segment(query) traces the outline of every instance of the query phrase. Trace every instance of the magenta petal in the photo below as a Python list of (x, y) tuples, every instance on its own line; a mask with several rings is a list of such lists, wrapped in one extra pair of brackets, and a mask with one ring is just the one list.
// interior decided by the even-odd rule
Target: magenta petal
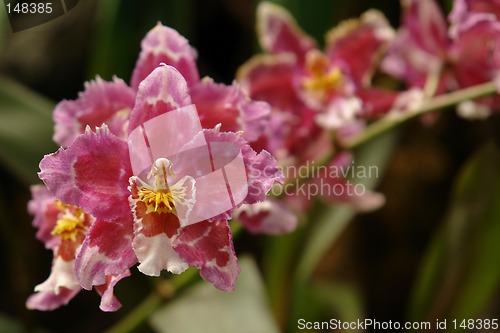
[(84, 132), (88, 124), (92, 129), (106, 123), (112, 133), (121, 138), (125, 138), (127, 133), (128, 114), (133, 107), (135, 100), (135, 92), (123, 81), (115, 77), (112, 82), (107, 82), (98, 77), (93, 81), (85, 83), (85, 91), (79, 93), (78, 99), (72, 101), (64, 100), (57, 105), (54, 111), (55, 130), (54, 141), (62, 146), (66, 147), (70, 145), (77, 136)]
[(489, 13), (493, 14), (498, 18), (500, 18), (500, 0), (455, 0), (454, 3), (453, 8), (448, 18), (452, 24), (459, 24), (465, 20), (468, 15), (476, 13)]
[(499, 69), (499, 64), (495, 62), (495, 57), (498, 57), (500, 41), (500, 22), (491, 15), (485, 14), (474, 14), (467, 17), (465, 21), (458, 25), (457, 30), (456, 41), (450, 51), (450, 55), (455, 62), (456, 70), (455, 75), (460, 87), (466, 87), (486, 82), (494, 79), (495, 76)]
[(173, 242), (173, 247), (180, 257), (191, 266), (201, 269), (200, 274), (205, 280), (213, 284), (216, 288), (226, 291), (233, 291), (236, 280), (240, 272), (240, 268), (234, 250), (231, 232), (227, 220), (220, 220), (211, 222), (205, 221), (188, 226), (182, 229), (179, 235)]
[(192, 104), (188, 91), (188, 87), (186, 82), (180, 72), (173, 67), (166, 65), (155, 68), (141, 83), (138, 88), (136, 102), (133, 110), (130, 116), (129, 133), (147, 121), (160, 115)]
[[(352, 154), (345, 152), (336, 155), (324, 170), (328, 170), (328, 172), (319, 172), (309, 185), (309, 196), (313, 190), (316, 195), (319, 195), (323, 201), (334, 204), (343, 203), (347, 203), (360, 211), (367, 212), (380, 208), (385, 202), (385, 198), (382, 194), (370, 191), (364, 185), (358, 184), (353, 181), (344, 177), (344, 173), (349, 176), (353, 170), (358, 171), (352, 163)], [(372, 175), (373, 178), (378, 175)]]
[(34, 294), (29, 297), (26, 303), (26, 306), (28, 309), (44, 311), (50, 311), (59, 308), (59, 307), (67, 304), (79, 293), (81, 289), (79, 288), (73, 290), (64, 288), (61, 288), (58, 294), (50, 291), (42, 291)]
[[(231, 135), (221, 136), (217, 128), (213, 130), (204, 130), (194, 137), (192, 141), (185, 145), (178, 154), (172, 157), (171, 161), (175, 171), (176, 175), (169, 179), (169, 184), (173, 184), (186, 176), (194, 177), (195, 183), (196, 198), (188, 219), (183, 221), (182, 214), (178, 214), (182, 226), (206, 220), (229, 219), (235, 206), (240, 205), (248, 195), (247, 170), (243, 154), (240, 146), (237, 142), (233, 142), (234, 136), (240, 137), (242, 136), (234, 133), (222, 133)], [(182, 207), (179, 207), (178, 213), (182, 213)], [(212, 136), (206, 133), (215, 133)]]
[(303, 32), (298, 26), (296, 22), (289, 12), (282, 7), (268, 2), (261, 2), (257, 8), (257, 30), (261, 46), (270, 53), (290, 53), (296, 56), (299, 64), (303, 64), (305, 60), (305, 55), (308, 51), (316, 48), (316, 44), (314, 40)]
[(342, 64), (345, 70), (357, 85), (361, 85), (365, 86), (369, 85), (370, 81), (379, 57), (380, 53), (393, 38), (395, 33), (385, 18), (382, 13), (372, 10), (362, 15), (360, 19), (356, 21), (350, 20), (345, 22), (337, 27), (332, 29), (327, 35), (327, 47), (326, 51), (332, 63)]
[(215, 130), (204, 130), (205, 136), (207, 142), (212, 143), (223, 142), (234, 143), (241, 151), (246, 170), (248, 186), (248, 192), (247, 196), (243, 202), (250, 204), (265, 200), (267, 194), (273, 186), (275, 182), (283, 183), (283, 175), (277, 166), (276, 161), (273, 156), (264, 150), (257, 154), (243, 138), (235, 133), (227, 132), (218, 132)]
[(447, 30), (447, 25), (441, 9), (434, 0), (406, 0), (407, 6), (403, 25), (408, 31), (413, 41), (422, 49), (431, 54), (443, 58), (445, 55), (448, 47)]
[(128, 179), (132, 174), (128, 152), (127, 143), (119, 139), (108, 131), (106, 126), (94, 132), (88, 131), (77, 138), (70, 147), (65, 150), (61, 148), (53, 154), (45, 156), (40, 163), (40, 171), (39, 176), (45, 183), (54, 196), (65, 203), (78, 206), (98, 219), (111, 220), (131, 213), (128, 204)]
[(350, 96), (352, 97), (338, 97), (333, 99), (328, 106), (325, 112), (318, 114), (316, 118), (318, 125), (326, 129), (337, 129), (346, 126), (350, 126), (357, 118), (361, 112), (362, 104), (361, 100), (357, 97)]
[(254, 141), (263, 134), (269, 119), (270, 109), (269, 105), (264, 102), (254, 101), (250, 100), (240, 87), (236, 84), (229, 86), (222, 84), (217, 84), (209, 79), (204, 79), (202, 82), (191, 87), (190, 92), (193, 102), (196, 106), (201, 123), (203, 128), (212, 128), (221, 123), (221, 131), (229, 131), (234, 132), (243, 131), (243, 137), (249, 141)]
[(199, 76), (196, 65), (196, 52), (189, 44), (187, 40), (176, 31), (159, 23), (143, 38), (141, 45), (142, 49), (131, 78), (131, 85), (136, 91), (140, 83), (156, 68), (162, 63), (175, 67), (184, 77), (190, 86), (199, 80)]
[(118, 220), (114, 221), (110, 221), (96, 220), (91, 226), (87, 234), (80, 250), (75, 260), (75, 274), (78, 281), (82, 287), (89, 290), (93, 287), (107, 283), (107, 277), (112, 275), (123, 276), (128, 269), (136, 263), (137, 259), (132, 248), (133, 226), (133, 222), (132, 215), (129, 210), (129, 214)]
[(237, 210), (236, 217), (244, 226), (249, 231), (257, 234), (261, 233), (273, 235), (278, 235), (292, 231), (296, 228), (298, 220), (297, 215), (291, 211), (287, 205), (280, 201), (267, 199), (269, 200), (249, 205), (243, 205)]
[(256, 56), (242, 66), (238, 72), (238, 80), (244, 90), (248, 92), (251, 98), (255, 100), (262, 100), (267, 102), (274, 108), (285, 112), (296, 113), (295, 110), (300, 109), (303, 104), (297, 93), (296, 84), (296, 77), (300, 76), (300, 68), (294, 59), (287, 54), (281, 54), (279, 55), (274, 55)]
[(357, 96), (361, 99), (362, 103), (362, 107), (361, 118), (374, 118), (379, 117), (385, 114), (391, 110), (395, 102), (400, 94), (399, 92), (391, 91), (375, 88), (371, 88), (367, 89), (361, 89), (357, 92)]
[(55, 199), (51, 192), (43, 185), (35, 185), (31, 187), (32, 198), (28, 203), (28, 212), (34, 216), (33, 224), (38, 230), (36, 234), (36, 237), (43, 242), (48, 249), (54, 249), (60, 242), (60, 238), (57, 236), (50, 235), (56, 224), (59, 212), (55, 205)]
[[(128, 139), (128, 144), (132, 167), (134, 175), (139, 175), (143, 172), (149, 172), (153, 163), (160, 158), (170, 158), (174, 155), (181, 152), (186, 144), (190, 143), (195, 136), (203, 130), (196, 109), (194, 105), (190, 105), (185, 107), (164, 113), (149, 120), (131, 132)], [(197, 143), (197, 146), (202, 146), (206, 144), (204, 138), (203, 141)], [(182, 131), (178, 130), (182, 127)]]
[(96, 286), (96, 290), (101, 296), (101, 302), (99, 307), (102, 311), (109, 312), (117, 311), (121, 307), (121, 303), (118, 300), (114, 295), (114, 288), (117, 283), (122, 279), (126, 277), (130, 276), (130, 271), (126, 269), (122, 274), (109, 276), (107, 277), (107, 281), (104, 285)]
[(407, 30), (403, 28), (398, 33), (397, 37), (390, 46), (388, 53), (381, 63), (382, 70), (391, 75), (406, 82), (412, 87), (424, 88), (428, 74), (436, 71), (441, 68), (443, 61), (442, 59), (426, 52), (419, 47), (412, 38)]

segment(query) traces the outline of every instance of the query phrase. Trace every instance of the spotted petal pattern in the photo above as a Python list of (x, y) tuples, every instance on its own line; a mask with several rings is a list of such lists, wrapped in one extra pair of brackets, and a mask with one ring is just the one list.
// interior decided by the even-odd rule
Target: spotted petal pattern
[(180, 258), (190, 265), (201, 269), (200, 274), (205, 280), (213, 284), (217, 288), (226, 291), (232, 291), (240, 270), (234, 250), (231, 232), (227, 220), (219, 220), (211, 222), (206, 221), (191, 225), (183, 228), (179, 236), (175, 238), (172, 244), (175, 252), (179, 254)]

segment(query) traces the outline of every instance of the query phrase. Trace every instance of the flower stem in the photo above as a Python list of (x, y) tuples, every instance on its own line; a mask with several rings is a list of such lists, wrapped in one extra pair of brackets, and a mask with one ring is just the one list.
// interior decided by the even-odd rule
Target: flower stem
[(457, 104), (463, 101), (474, 99), (493, 94), (497, 92), (495, 85), (491, 82), (484, 83), (474, 86), (442, 95), (437, 96), (429, 100), (418, 108), (413, 109), (400, 113), (389, 113), (384, 117), (368, 126), (366, 130), (358, 136), (346, 141), (343, 145), (343, 148), (348, 149), (352, 149), (391, 129), (411, 119), (424, 114), (430, 112)]

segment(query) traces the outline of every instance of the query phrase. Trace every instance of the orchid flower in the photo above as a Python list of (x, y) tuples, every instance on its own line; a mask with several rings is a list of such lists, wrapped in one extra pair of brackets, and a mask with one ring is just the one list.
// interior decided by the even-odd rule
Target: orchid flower
[[(58, 200), (79, 207), (95, 218), (87, 232), (75, 260), (75, 275), (80, 285), (85, 289), (104, 284), (108, 275), (119, 274), (139, 261), (139, 269), (147, 275), (159, 275), (163, 268), (179, 274), (189, 266), (200, 268), (202, 277), (222, 290), (232, 290), (239, 272), (227, 219), (237, 204), (261, 202), (275, 181), (281, 181), (282, 176), (270, 154), (265, 151), (256, 154), (238, 132), (221, 132), (219, 126), (211, 130), (202, 130), (194, 113), (187, 82), (177, 70), (169, 66), (160, 66), (144, 79), (137, 88), (135, 105), (129, 117), (128, 143), (116, 136), (105, 125), (93, 132), (89, 129), (78, 137), (68, 148), (47, 156), (40, 163), (40, 177)], [(231, 144), (239, 153), (244, 178), (231, 167), (224, 168), (220, 164), (228, 160), (227, 150), (218, 151), (218, 144)], [(203, 196), (213, 184), (212, 173), (229, 181), (215, 188), (212, 196)], [(212, 146), (218, 157), (204, 155), (198, 152), (204, 142)], [(207, 218), (200, 213), (205, 211), (204, 207), (215, 207), (211, 211), (221, 213)], [(233, 196), (234, 201), (228, 200), (228, 185)], [(172, 149), (175, 156), (167, 155), (166, 149)], [(222, 168), (224, 172), (214, 173), (214, 168)], [(176, 155), (176, 151), (186, 152)]]
[[(313, 39), (300, 29), (291, 15), (280, 6), (264, 2), (257, 7), (257, 30), (261, 46), (268, 54), (255, 56), (242, 66), (238, 73), (238, 80), (251, 98), (268, 102), (272, 106), (270, 123), (264, 135), (251, 145), (269, 150), (277, 159), (282, 168), (299, 168), (309, 161), (322, 160), (334, 150), (328, 129), (336, 128), (339, 140), (349, 129), (361, 129), (359, 119), (379, 116), (388, 111), (398, 101), (398, 94), (369, 87), (371, 78), (381, 52), (392, 38), (394, 32), (382, 15), (375, 11), (366, 12), (359, 20), (346, 21), (328, 33), (326, 51), (321, 53)], [(279, 215), (288, 218), (304, 210), (310, 203), (310, 198), (298, 200), (297, 196), (287, 194), (281, 198), (285, 204), (272, 200), (266, 203), (238, 209), (238, 218), (247, 224), (247, 229), (257, 232), (259, 226), (268, 232), (278, 227), (273, 223)], [(383, 196), (367, 191), (365, 201), (360, 197), (346, 197), (319, 193), (319, 197), (329, 202), (345, 202), (350, 200), (363, 210), (377, 209), (383, 202)], [(348, 189), (347, 180), (336, 178), (323, 181), (342, 183)], [(334, 165), (343, 158), (328, 162)], [(293, 214), (285, 213), (285, 209), (292, 210)], [(295, 182), (290, 176), (288, 181)]]
[[(404, 81), (411, 87), (418, 87), (426, 90), (428, 95), (433, 94), (441, 94), (451, 90), (468, 87), (497, 79), (500, 71), (500, 46), (500, 23), (494, 14), (484, 13), (482, 9), (493, 9), (498, 11), (493, 2), (488, 2), (489, 6), (482, 6), (487, 2), (481, 1), (457, 1), (450, 17), (453, 24), (451, 30), (447, 30), (447, 22), (439, 7), (434, 0), (407, 0), (402, 2), (405, 10), (402, 26), (399, 30), (395, 41), (391, 46), (388, 54), (382, 63), (382, 68), (388, 73)], [(498, 95), (478, 100), (483, 106), (466, 113), (472, 116), (479, 116), (484, 115), (484, 106), (494, 109), (500, 107), (500, 100)], [(464, 106), (472, 106), (469, 102), (462, 105), (462, 111)], [(470, 9), (471, 13), (465, 13)]]
[(374, 11), (367, 12), (358, 20), (349, 20), (328, 32), (325, 53), (317, 49), (315, 41), (298, 27), (292, 16), (280, 6), (264, 2), (257, 9), (257, 29), (261, 47), (270, 54), (255, 57), (242, 67), (239, 74), (240, 81), (252, 98), (268, 101), (274, 108), (288, 116), (304, 118), (309, 117), (309, 113), (315, 111), (314, 117), (320, 126), (328, 128), (339, 128), (359, 118), (375, 117), (388, 111), (392, 105), (397, 94), (371, 88), (370, 81), (381, 52), (392, 38), (394, 32), (381, 13)]
[[(44, 242), (46, 247), (54, 252), (54, 256), (51, 273), (48, 279), (35, 287), (35, 293), (29, 297), (26, 304), (29, 309), (52, 310), (69, 302), (81, 289), (74, 272), (75, 257), (79, 250), (89, 228), (95, 220), (91, 215), (85, 213), (79, 208), (65, 204), (55, 199), (51, 193), (42, 185), (36, 185), (31, 188), (33, 199), (29, 202), (28, 211), (35, 216), (33, 223), (38, 229), (37, 238)], [(107, 275), (103, 284), (94, 286), (96, 290), (102, 297), (100, 307), (103, 311), (115, 311), (122, 306), (113, 294), (113, 287), (121, 279), (130, 275), (129, 269), (127, 269), (117, 274)]]

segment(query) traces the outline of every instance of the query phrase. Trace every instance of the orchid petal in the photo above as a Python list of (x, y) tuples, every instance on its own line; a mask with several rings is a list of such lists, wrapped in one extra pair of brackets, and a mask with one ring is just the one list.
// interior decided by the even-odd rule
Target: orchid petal
[(129, 133), (149, 120), (166, 113), (192, 104), (188, 91), (188, 87), (186, 81), (178, 70), (168, 65), (164, 65), (156, 68), (140, 83), (138, 88), (135, 105), (131, 113), (129, 123)]
[(249, 231), (257, 234), (261, 233), (273, 235), (278, 235), (292, 231), (296, 228), (298, 221), (297, 215), (293, 212), (282, 202), (268, 199), (268, 200), (249, 205), (243, 205), (236, 210), (235, 211), (234, 215), (245, 227)]
[(127, 144), (109, 132), (106, 126), (94, 132), (88, 131), (77, 138), (70, 147), (65, 150), (61, 148), (55, 153), (45, 156), (40, 163), (40, 171), (39, 176), (45, 183), (54, 196), (65, 203), (77, 206), (99, 219), (112, 220), (130, 214), (127, 200), (129, 193), (127, 189), (128, 179), (132, 174), (128, 153)]
[(100, 286), (96, 286), (96, 290), (101, 296), (101, 302), (99, 307), (102, 311), (109, 312), (117, 311), (121, 307), (121, 303), (118, 300), (114, 295), (113, 291), (116, 284), (122, 279), (126, 277), (130, 276), (130, 271), (126, 270), (121, 274), (108, 276), (105, 284)]
[(462, 22), (466, 20), (467, 16), (476, 13), (489, 13), (494, 14), (496, 18), (500, 18), (500, 0), (455, 0), (452, 10), (448, 17), (449, 22), (452, 24), (451, 34), (454, 36), (454, 27)]
[(246, 170), (248, 193), (243, 202), (249, 204), (265, 200), (267, 194), (275, 182), (283, 183), (283, 175), (277, 166), (274, 158), (268, 152), (264, 150), (257, 154), (249, 145), (245, 140), (235, 133), (228, 132), (224, 133), (213, 130), (204, 130), (206, 140), (212, 144), (225, 142), (235, 144), (241, 152), (243, 160)]
[(151, 276), (159, 276), (161, 271), (164, 269), (174, 274), (179, 274), (183, 272), (188, 268), (188, 264), (186, 264), (172, 248), (172, 244), (171, 239), (164, 234), (159, 234), (151, 237), (147, 237), (142, 234), (138, 234), (134, 239), (133, 245), (140, 264), (138, 268), (142, 273)]
[(191, 266), (196, 267), (201, 269), (200, 274), (205, 280), (213, 284), (216, 288), (226, 291), (232, 291), (240, 270), (234, 251), (231, 232), (228, 224), (226, 220), (219, 220), (211, 222), (205, 221), (188, 226), (182, 229), (178, 237), (173, 240), (173, 246), (176, 253), (186, 262)]
[(296, 76), (300, 75), (300, 70), (295, 61), (289, 54), (280, 54), (278, 55), (272, 55), (256, 56), (242, 66), (237, 73), (238, 80), (244, 90), (248, 92), (250, 97), (256, 100), (262, 100), (268, 102), (273, 108), (294, 114), (296, 110), (302, 103), (297, 94), (296, 83)]
[(196, 202), (196, 188), (195, 186), (196, 182), (194, 178), (190, 176), (185, 176), (173, 185), (169, 187), (172, 194), (175, 205), (177, 216), (181, 222), (181, 226), (186, 225), (190, 215)]
[(365, 119), (376, 118), (382, 116), (390, 111), (393, 107), (396, 101), (401, 94), (395, 91), (391, 91), (375, 88), (369, 88), (367, 89), (361, 89), (356, 92), (358, 97), (362, 102), (362, 110), (360, 116)]
[(198, 84), (191, 87), (190, 93), (199, 115), (201, 123), (203, 128), (212, 128), (220, 123), (222, 124), (221, 131), (243, 131), (243, 137), (249, 141), (253, 141), (262, 135), (265, 129), (269, 118), (270, 108), (268, 104), (264, 102), (250, 100), (237, 83), (230, 86), (215, 83), (210, 79), (206, 78)]
[[(196, 201), (190, 212), (188, 219), (184, 219), (178, 214), (182, 226), (206, 220), (229, 218), (234, 207), (242, 203), (248, 193), (247, 175), (243, 157), (240, 147), (233, 142), (218, 141), (209, 141), (205, 133), (210, 130), (205, 130), (197, 134), (191, 142), (182, 148), (181, 152), (172, 157), (171, 161), (175, 171), (175, 175), (169, 179), (169, 183), (173, 184), (183, 177), (193, 175), (196, 182)], [(204, 142), (205, 146), (200, 146), (198, 142)], [(180, 209), (185, 210), (181, 205)]]
[(131, 82), (131, 86), (137, 91), (141, 82), (156, 68), (162, 63), (175, 67), (183, 76), (190, 86), (199, 81), (199, 76), (196, 64), (196, 53), (187, 40), (175, 30), (158, 23), (144, 38), (141, 43), (141, 52), (132, 75)]
[(62, 288), (73, 290), (78, 288), (79, 290), (79, 285), (75, 277), (74, 272), (74, 260), (68, 261), (64, 260), (62, 257), (55, 255), (53, 260), (51, 273), (47, 280), (40, 284), (35, 287), (35, 292), (41, 292), (46, 291), (51, 292), (57, 295)]
[(375, 10), (370, 10), (362, 15), (359, 20), (351, 20), (345, 21), (338, 26), (327, 33), (327, 46), (326, 51), (332, 63), (337, 63), (341, 65), (357, 85), (368, 86), (382, 51), (389, 42), (391, 42), (395, 34), (394, 30), (390, 26), (383, 14)]
[(336, 155), (324, 170), (328, 170), (328, 172), (318, 172), (315, 178), (311, 181), (323, 201), (334, 204), (343, 203), (348, 203), (360, 212), (367, 212), (375, 210), (381, 207), (385, 202), (385, 198), (383, 194), (378, 193), (367, 190), (363, 185), (360, 190), (356, 188), (357, 184), (352, 181), (345, 178), (344, 174), (348, 174), (352, 167), (352, 154), (345, 152)]
[(58, 294), (51, 291), (44, 291), (38, 292), (34, 294), (29, 297), (26, 303), (26, 307), (29, 309), (34, 309), (42, 311), (50, 311), (58, 308), (61, 306), (66, 305), (80, 292), (81, 288), (71, 289), (61, 288)]
[(455, 61), (456, 71), (456, 78), (460, 87), (467, 87), (493, 80), (495, 75), (500, 68), (498, 63), (495, 62), (495, 55), (498, 56), (498, 46), (500, 43), (500, 23), (493, 15), (487, 14), (475, 14), (468, 16), (466, 20), (457, 26), (457, 33), (456, 40), (450, 51), (450, 57)]
[(332, 100), (327, 109), (326, 112), (318, 114), (316, 118), (318, 125), (324, 128), (329, 129), (335, 129), (350, 125), (357, 120), (355, 119), (361, 114), (362, 108), (362, 101), (357, 97), (353, 96), (351, 97), (339, 97)]
[(442, 58), (445, 56), (448, 47), (447, 30), (447, 25), (441, 9), (434, 0), (403, 0), (402, 3), (405, 8), (405, 14), (403, 20), (403, 26), (407, 29), (412, 39), (418, 47), (432, 55)]
[(407, 30), (401, 28), (394, 42), (392, 43), (386, 56), (381, 63), (381, 67), (383, 71), (399, 79), (406, 81), (411, 87), (424, 88), (429, 73), (433, 73), (439, 70), (443, 64), (443, 60), (426, 52), (415, 44)]
[(90, 227), (80, 250), (75, 260), (75, 274), (78, 281), (83, 288), (90, 290), (93, 286), (97, 286), (106, 283), (108, 276), (124, 274), (127, 270), (137, 262), (135, 255), (132, 249), (133, 225), (132, 216), (130, 212), (118, 220), (110, 221), (96, 220)]
[[(167, 157), (171, 159), (177, 154), (182, 153), (186, 144), (191, 143), (191, 148), (206, 146), (204, 138), (200, 137), (198, 142), (194, 146), (192, 143), (193, 138), (202, 130), (196, 109), (194, 104), (159, 115), (147, 121), (130, 133), (128, 143), (132, 167), (134, 175), (140, 175), (149, 172), (151, 167), (156, 160)], [(180, 128), (184, 129), (181, 131), (177, 130)]]
[(54, 249), (60, 242), (60, 238), (51, 234), (52, 231), (56, 225), (56, 222), (58, 217), (59, 211), (56, 207), (54, 198), (51, 192), (43, 185), (35, 185), (31, 187), (32, 198), (28, 203), (28, 212), (34, 216), (33, 224), (38, 230), (35, 236), (44, 243), (47, 249)]
[(267, 2), (261, 2), (257, 8), (257, 32), (259, 36), (259, 40), (262, 47), (267, 51), (271, 53), (291, 53), (296, 57), (299, 64), (303, 64), (305, 59), (305, 55), (308, 51), (316, 48), (316, 44), (313, 39), (300, 29), (295, 20), (286, 9), (280, 6)]
[(85, 90), (78, 95), (78, 99), (73, 101), (65, 100), (59, 103), (54, 110), (55, 132), (54, 137), (54, 141), (64, 147), (69, 146), (78, 135), (82, 134), (87, 126), (94, 128), (106, 123), (112, 133), (121, 138), (125, 138), (127, 133), (128, 116), (134, 105), (135, 99), (135, 94), (133, 90), (127, 86), (124, 81), (115, 77), (112, 82), (106, 82), (97, 76), (96, 80), (85, 83)]

